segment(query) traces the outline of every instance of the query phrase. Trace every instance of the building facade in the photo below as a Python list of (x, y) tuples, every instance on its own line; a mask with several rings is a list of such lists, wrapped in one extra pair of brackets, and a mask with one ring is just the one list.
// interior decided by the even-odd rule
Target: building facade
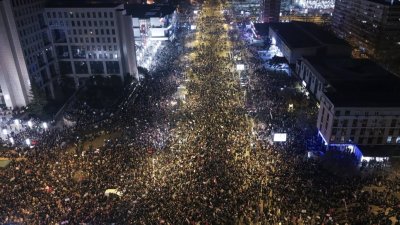
[(48, 26), (51, 41), (54, 47), (55, 53), (60, 70), (60, 73), (74, 78), (77, 85), (82, 84), (86, 78), (95, 75), (115, 75), (119, 76), (123, 79), (126, 75), (137, 77), (137, 72), (135, 52), (134, 38), (131, 18), (126, 15), (123, 4), (113, 3), (107, 3), (85, 4), (65, 1), (53, 3), (46, 5), (44, 16), (45, 21)]
[(389, 60), (393, 57), (400, 57), (400, 2), (397, 0), (336, 0), (334, 14), (333, 12), (332, 27), (333, 29), (338, 36), (348, 41), (352, 46), (356, 48), (356, 56), (366, 56), (376, 58), (384, 61)]
[(273, 22), (279, 22), (280, 12), (281, 0), (262, 0), (261, 5), (261, 16), (262, 22), (266, 23)]
[(323, 139), (327, 145), (352, 145), (357, 146), (361, 149), (366, 146), (393, 146), (400, 145), (400, 104), (397, 99), (400, 97), (400, 92), (397, 87), (400, 85), (400, 79), (369, 60), (362, 59), (336, 58), (322, 59), (314, 57), (307, 57), (302, 59), (298, 67), (297, 71), (305, 87), (319, 102), (319, 109), (317, 123), (319, 134)]
[(4, 0), (0, 2), (0, 36), (1, 40), (0, 51), (0, 84), (2, 92), (0, 95), (0, 104), (10, 107), (24, 106), (28, 104), (31, 97), (30, 92), (32, 82), (45, 92), (48, 98), (54, 98), (54, 89), (58, 84), (58, 69), (55, 63), (54, 51), (49, 40), (46, 25), (43, 18), (44, 5), (44, 1), (40, 0)]

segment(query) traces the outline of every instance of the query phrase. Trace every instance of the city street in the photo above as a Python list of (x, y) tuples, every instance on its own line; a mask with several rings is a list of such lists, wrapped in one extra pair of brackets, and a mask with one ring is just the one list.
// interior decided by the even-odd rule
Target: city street
[[(295, 88), (298, 82), (294, 77), (265, 69), (257, 51), (245, 43), (242, 30), (229, 25), (236, 20), (224, 3), (214, 0), (205, 2), (192, 16), (193, 27), (178, 34), (176, 42), (163, 42), (161, 51), (153, 53), (150, 72), (117, 107), (99, 112), (77, 102), (76, 107), (78, 117), (84, 117), (75, 126), (41, 132), (38, 144), (29, 149), (19, 146), (0, 155), (13, 160), (8, 167), (0, 170), (0, 224), (188, 224), (193, 225), (220, 224), (394, 224), (399, 219), (400, 178), (385, 173), (383, 164), (371, 164), (362, 175), (354, 177), (332, 173), (317, 161), (306, 156), (310, 149), (321, 149), (321, 143), (316, 140), (315, 118), (316, 104)], [(286, 142), (272, 142), (273, 133), (288, 133)], [(333, 152), (340, 160), (352, 159), (352, 154), (343, 155)], [(181, 52), (175, 46), (185, 46)]]

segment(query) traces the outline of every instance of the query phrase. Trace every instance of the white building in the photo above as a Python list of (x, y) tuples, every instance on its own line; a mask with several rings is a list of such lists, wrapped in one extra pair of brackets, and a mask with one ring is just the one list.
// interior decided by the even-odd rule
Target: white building
[(176, 11), (175, 7), (168, 5), (152, 4), (148, 5), (140, 4), (130, 4), (126, 6), (127, 14), (132, 17), (132, 25), (133, 31), (135, 38), (135, 42), (140, 45), (147, 41), (152, 40), (171, 40), (175, 38), (175, 31), (177, 19)]
[(0, 104), (4, 104), (8, 107), (24, 106), (28, 104), (30, 97), (30, 88), (31, 82), (35, 82), (38, 87), (45, 91), (47, 97), (54, 98), (54, 86), (57, 86), (57, 79), (58, 75), (54, 57), (53, 50), (48, 40), (46, 28), (42, 15), (44, 7), (44, 0), (2, 0), (0, 3), (0, 81), (1, 90), (0, 99)]
[(126, 15), (123, 4), (115, 3), (110, 3), (65, 1), (51, 2), (46, 6), (45, 13), (45, 20), (48, 25), (52, 43), (53, 43), (57, 59), (61, 73), (75, 78), (77, 84), (81, 83), (88, 77), (94, 75), (117, 75), (123, 78), (128, 74), (137, 78), (137, 72), (134, 39), (131, 17)]
[(320, 106), (318, 115), (317, 126), (319, 133), (327, 145), (346, 145), (357, 146), (361, 149), (373, 146), (382, 146), (386, 148), (400, 146), (400, 88), (400, 78), (388, 72), (373, 62), (368, 60), (345, 58), (328, 58), (306, 57), (299, 64), (297, 71), (307, 89), (318, 99)]

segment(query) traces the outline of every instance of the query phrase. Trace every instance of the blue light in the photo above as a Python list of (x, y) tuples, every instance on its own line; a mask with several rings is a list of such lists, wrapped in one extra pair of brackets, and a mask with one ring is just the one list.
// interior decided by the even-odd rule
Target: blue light
[(318, 129), (318, 133), (323, 140), (326, 146), (327, 144), (328, 146), (328, 143), (323, 136), (322, 134)]

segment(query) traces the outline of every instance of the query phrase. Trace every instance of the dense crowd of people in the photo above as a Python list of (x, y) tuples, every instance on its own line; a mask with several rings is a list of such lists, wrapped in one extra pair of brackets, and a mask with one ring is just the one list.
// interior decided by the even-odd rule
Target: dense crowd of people
[[(32, 148), (19, 147), (14, 150), (0, 153), (2, 157), (13, 158), (8, 168), (0, 169), (0, 224), (346, 224), (392, 224), (399, 219), (400, 206), (399, 201), (400, 181), (380, 170), (349, 177), (333, 176), (317, 161), (305, 157), (306, 147), (319, 141), (313, 139), (315, 132), (312, 127), (315, 112), (304, 96), (290, 88), (295, 81), (293, 77), (278, 75), (265, 69), (257, 57), (257, 51), (242, 41), (242, 32), (237, 29), (229, 30), (227, 23), (234, 23), (235, 18), (220, 13), (225, 5), (214, 0), (205, 3), (196, 18), (196, 31), (194, 35), (183, 34), (186, 48), (182, 55), (177, 51), (175, 43), (167, 43), (155, 58), (158, 63), (133, 94), (129, 94), (119, 106), (110, 111), (95, 110), (86, 104), (77, 104), (68, 112), (67, 117), (76, 122), (75, 126), (46, 129), (27, 129), (30, 133), (20, 133), (38, 140)], [(240, 62), (248, 64), (249, 83), (245, 86), (240, 86), (241, 73), (237, 72), (232, 53), (240, 53)], [(256, 134), (262, 131), (267, 138), (275, 131), (285, 131), (290, 135), (287, 143), (274, 143)], [(293, 103), (296, 111), (288, 112), (288, 103)], [(187, 87), (187, 92), (176, 93), (179, 87)], [(104, 139), (99, 147), (94, 144), (97, 139)], [(118, 190), (111, 194), (105, 194), (106, 190)]]

